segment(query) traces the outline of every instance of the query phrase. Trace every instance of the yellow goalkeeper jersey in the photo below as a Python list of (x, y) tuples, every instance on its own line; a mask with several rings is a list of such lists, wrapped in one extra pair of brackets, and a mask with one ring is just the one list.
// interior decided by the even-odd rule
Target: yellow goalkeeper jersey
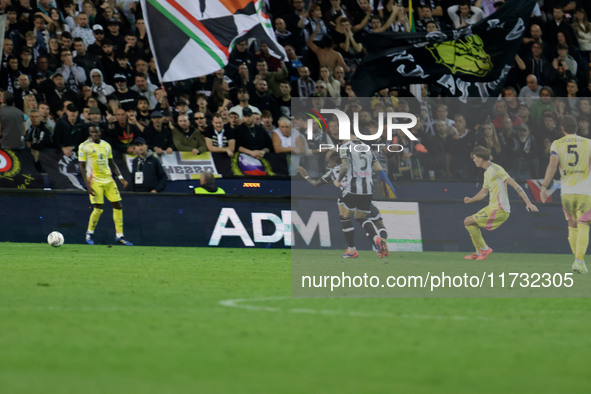
[(574, 194), (591, 195), (591, 178), (589, 175), (591, 163), (591, 140), (583, 137), (572, 134), (573, 135), (567, 135), (553, 142), (550, 149), (550, 154), (558, 157), (559, 161), (559, 168), (561, 176), (561, 194)]
[(500, 209), (508, 213), (510, 212), (510, 207), (506, 181), (509, 177), (508, 173), (499, 165), (492, 162), (489, 167), (485, 170), (483, 187), (489, 190), (489, 207), (494, 210)]
[(103, 140), (101, 140), (98, 144), (89, 139), (79, 146), (79, 151), (78, 155), (79, 161), (85, 161), (86, 163), (87, 176), (90, 182), (103, 183), (107, 183), (113, 181), (111, 170), (109, 166), (109, 159), (113, 158), (112, 153), (112, 149), (109, 143)]

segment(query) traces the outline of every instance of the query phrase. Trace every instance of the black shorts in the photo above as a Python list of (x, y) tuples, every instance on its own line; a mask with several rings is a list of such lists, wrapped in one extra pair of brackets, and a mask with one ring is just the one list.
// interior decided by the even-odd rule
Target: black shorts
[(378, 208), (372, 202), (370, 206), (370, 211), (368, 219), (373, 221), (376, 220), (382, 220), (381, 214)]
[(372, 194), (355, 194), (347, 193), (347, 194), (339, 198), (338, 204), (344, 206), (350, 210), (357, 210), (363, 212), (369, 213), (371, 211), (372, 201)]

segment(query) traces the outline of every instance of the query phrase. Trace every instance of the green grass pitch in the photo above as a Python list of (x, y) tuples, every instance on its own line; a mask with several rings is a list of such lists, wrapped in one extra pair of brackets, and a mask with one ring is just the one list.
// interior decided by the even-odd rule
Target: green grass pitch
[[(0, 393), (366, 393), (389, 392), (419, 393), (434, 392), (465, 393), (534, 392), (585, 392), (590, 388), (591, 306), (589, 299), (326, 299), (290, 298), (290, 250), (96, 246), (68, 245), (53, 249), (45, 244), (0, 243)], [(402, 257), (417, 264), (462, 258), (458, 253), (410, 253), (391, 257), (390, 265)], [(542, 264), (552, 264), (558, 259), (569, 265), (568, 255), (533, 255)], [(499, 254), (493, 257), (505, 264), (516, 264), (527, 255)]]

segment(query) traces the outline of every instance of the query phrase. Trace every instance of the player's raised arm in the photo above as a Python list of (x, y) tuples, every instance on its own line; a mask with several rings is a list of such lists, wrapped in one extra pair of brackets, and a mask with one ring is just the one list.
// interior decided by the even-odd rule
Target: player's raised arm
[(533, 205), (524, 191), (521, 187), (513, 178), (509, 177), (506, 182), (513, 187), (518, 194), (524, 201), (526, 204), (526, 210), (532, 212), (538, 212), (538, 208), (534, 205)]
[(551, 155), (550, 158), (549, 163), (546, 170), (545, 177), (542, 183), (540, 196), (542, 203), (546, 202), (548, 197), (547, 190), (548, 187), (553, 178), (558, 167), (559, 162), (559, 158), (555, 155)]
[(464, 197), (464, 201), (466, 204), (482, 200), (483, 199), (487, 196), (489, 192), (487, 188), (482, 188), (476, 195), (470, 198), (471, 197)]

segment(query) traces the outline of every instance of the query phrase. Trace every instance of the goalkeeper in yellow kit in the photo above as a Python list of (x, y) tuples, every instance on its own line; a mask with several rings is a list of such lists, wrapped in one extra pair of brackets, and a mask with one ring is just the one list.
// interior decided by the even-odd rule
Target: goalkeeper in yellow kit
[(547, 168), (540, 195), (542, 202), (546, 202), (548, 196), (547, 189), (558, 167), (561, 175), (561, 197), (563, 210), (568, 224), (568, 239), (572, 252), (575, 256), (575, 260), (572, 266), (573, 271), (583, 274), (588, 272), (584, 259), (589, 242), (589, 223), (591, 219), (591, 178), (590, 174), (591, 158), (591, 140), (580, 136), (576, 135), (578, 127), (576, 119), (569, 115), (561, 117), (560, 126), (564, 136), (552, 143), (550, 150), (550, 161)]
[(126, 187), (127, 183), (121, 174), (117, 166), (113, 160), (112, 149), (109, 143), (101, 139), (101, 132), (98, 125), (89, 125), (89, 139), (79, 145), (79, 160), (81, 173), (88, 191), (91, 202), (94, 208), (90, 216), (88, 227), (86, 234), (86, 242), (91, 245), (94, 245), (93, 234), (103, 210), (104, 198), (107, 198), (111, 202), (113, 209), (113, 218), (116, 230), (115, 243), (123, 245), (130, 246), (134, 245), (126, 240), (123, 233), (123, 219), (121, 197), (118, 189), (113, 178), (112, 173), (116, 175), (120, 180), (123, 186)]

